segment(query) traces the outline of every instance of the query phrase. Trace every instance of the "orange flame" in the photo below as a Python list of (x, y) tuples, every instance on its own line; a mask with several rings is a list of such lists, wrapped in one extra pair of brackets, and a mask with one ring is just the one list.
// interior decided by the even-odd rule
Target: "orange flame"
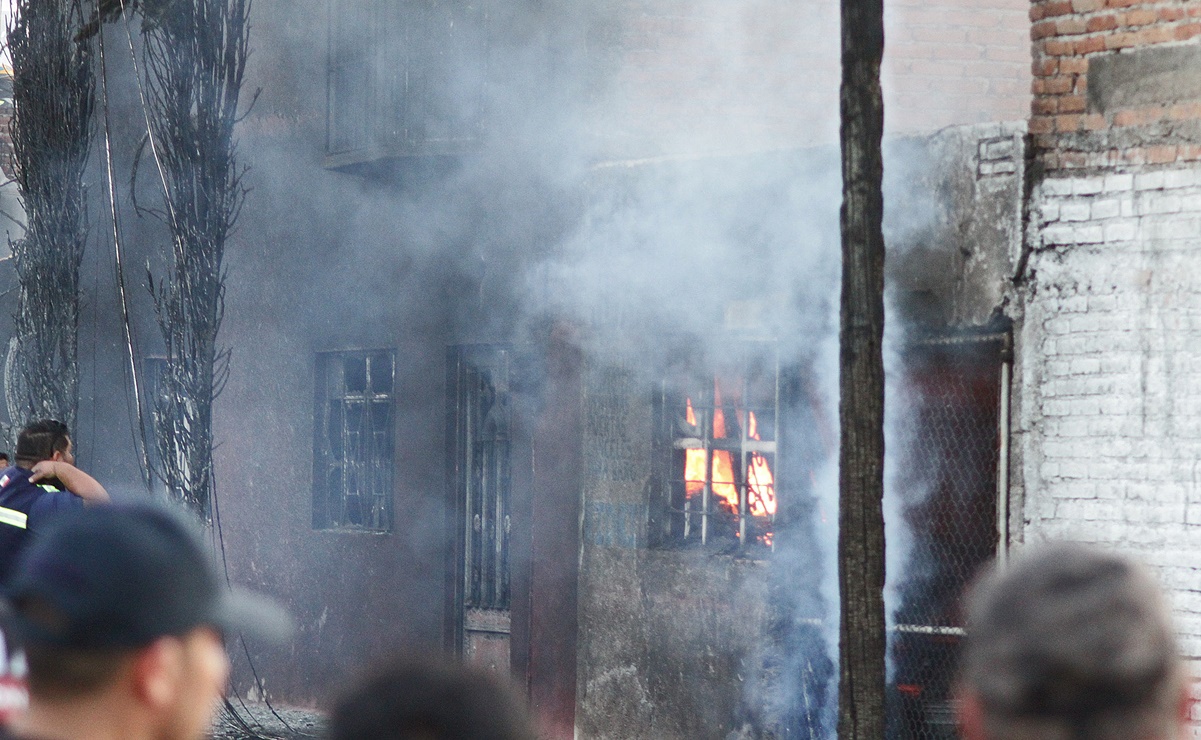
[[(747, 471), (748, 487), (748, 506), (751, 514), (755, 516), (775, 515), (777, 509), (777, 505), (774, 487), (774, 478), (769, 464), (765, 456), (755, 451), (751, 456)], [(756, 440), (760, 439), (757, 427), (757, 422), (754, 412), (748, 412), (748, 438)]]
[[(685, 464), (685, 483), (686, 497), (690, 499), (702, 491), (706, 482), (705, 463), (705, 449), (687, 449)], [(697, 423), (695, 412), (690, 398), (686, 402), (686, 421), (689, 426), (696, 427)]]
[[(728, 450), (714, 450), (713, 455), (711, 475), (712, 489), (714, 495), (720, 498), (719, 504), (725, 504), (733, 513), (739, 510), (739, 497), (735, 482), (733, 454)], [(728, 437), (720, 383), (715, 379), (714, 391), (713, 439), (723, 439)]]
[[(703, 491), (706, 483), (710, 483), (717, 504), (735, 514), (739, 509), (739, 495), (735, 475), (735, 456), (732, 450), (712, 450), (712, 462), (707, 464), (706, 449), (690, 448), (685, 450), (685, 489), (687, 498), (691, 499)], [(749, 456), (746, 473), (747, 506), (749, 515), (761, 517), (775, 515), (777, 508), (773, 473), (767, 457), (757, 451)], [(711, 439), (727, 439), (729, 432), (719, 383), (715, 381)], [(758, 421), (753, 411), (746, 414), (747, 439), (759, 440)], [(690, 427), (697, 427), (697, 414), (689, 397), (686, 401), (685, 420)], [(771, 534), (764, 534), (764, 543), (771, 546)], [(736, 408), (736, 413), (741, 419), (743, 410)]]

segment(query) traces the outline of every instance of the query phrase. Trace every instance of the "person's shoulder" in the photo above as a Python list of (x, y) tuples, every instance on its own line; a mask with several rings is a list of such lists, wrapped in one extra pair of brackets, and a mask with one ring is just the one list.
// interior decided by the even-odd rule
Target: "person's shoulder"
[(41, 516), (52, 515), (58, 512), (81, 508), (84, 504), (82, 499), (71, 493), (47, 487), (42, 490), (42, 494), (31, 503), (29, 513), (31, 518), (35, 519)]
[(28, 481), (32, 471), (16, 466), (10, 466), (0, 471), (0, 493), (12, 490), (18, 490), (24, 488), (34, 486)]

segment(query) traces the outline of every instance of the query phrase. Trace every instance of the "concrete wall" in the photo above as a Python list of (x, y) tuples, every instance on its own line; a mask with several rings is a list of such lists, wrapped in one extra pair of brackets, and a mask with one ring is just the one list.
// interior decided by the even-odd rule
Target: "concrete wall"
[[(647, 514), (660, 504), (653, 483), (653, 436), (649, 395), (654, 382), (638, 369), (595, 362), (586, 375), (584, 440), (585, 468), (580, 569), (580, 623), (577, 726), (581, 737), (615, 740), (621, 738), (723, 738), (785, 726), (779, 714), (803, 705), (801, 690), (813, 692), (813, 721), (820, 721), (821, 699), (832, 673), (825, 657), (826, 644), (811, 626), (810, 643), (795, 634), (792, 619), (808, 618), (814, 625), (828, 616), (818, 590), (821, 574), (809, 489), (795, 484), (784, 493), (790, 530), (777, 537), (791, 543), (768, 559), (750, 559), (719, 548), (653, 548), (648, 545)], [(814, 462), (793, 456), (794, 481), (807, 480)], [(813, 435), (794, 429), (807, 443), (813, 444)], [(794, 664), (808, 659), (809, 674)]]
[(888, 279), (899, 323), (939, 327), (977, 327), (985, 325), (1010, 297), (1011, 279), (1021, 255), (1023, 237), (1022, 220), (1027, 144), (1024, 124), (1017, 122), (950, 127), (933, 135), (889, 140), (885, 148), (885, 235), (889, 251), (887, 259)]

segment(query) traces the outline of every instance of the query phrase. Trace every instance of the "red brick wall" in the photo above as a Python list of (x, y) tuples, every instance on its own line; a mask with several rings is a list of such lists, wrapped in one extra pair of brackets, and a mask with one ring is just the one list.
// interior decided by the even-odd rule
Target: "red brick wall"
[(1169, 136), (1155, 128), (1181, 121), (1201, 119), (1201, 102), (1142, 106), (1101, 113), (1088, 111), (1087, 96), (1090, 60), (1102, 54), (1157, 45), (1187, 42), (1201, 35), (1201, 4), (1187, 0), (1144, 2), (1137, 0), (1035, 0), (1030, 7), (1033, 67), (1031, 132), (1035, 135), (1035, 149), (1049, 170), (1132, 164), (1158, 164), (1201, 159), (1201, 146)]
[[(832, 141), (837, 131), (839, 68), (839, 17), (837, 0), (623, 0), (612, 48), (611, 98), (598, 107), (601, 117), (612, 117), (601, 134), (635, 150), (655, 146), (739, 148)], [(929, 132), (947, 125), (1025, 119), (1029, 111), (1030, 61), (1028, 0), (891, 0), (886, 5), (886, 57), (884, 74), (888, 128), (894, 132)]]
[(890, 130), (901, 132), (927, 132), (952, 124), (1023, 120), (1029, 113), (1030, 60), (1028, 0), (889, 0), (886, 4), (886, 60), (884, 72)]

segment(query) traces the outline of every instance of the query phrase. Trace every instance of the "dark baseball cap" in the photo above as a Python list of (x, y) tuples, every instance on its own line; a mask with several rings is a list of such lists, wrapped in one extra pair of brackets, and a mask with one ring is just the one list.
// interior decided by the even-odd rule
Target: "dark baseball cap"
[(166, 635), (181, 635), (200, 625), (212, 626), (228, 634), (236, 632), (280, 643), (292, 632), (292, 621), (284, 609), (273, 600), (239, 587), (228, 587), (220, 578), (198, 532), (180, 513), (161, 507), (143, 504), (92, 507), (62, 515), (25, 549), (4, 592), (11, 609), (10, 626), (20, 642), (80, 649), (137, 648)]

